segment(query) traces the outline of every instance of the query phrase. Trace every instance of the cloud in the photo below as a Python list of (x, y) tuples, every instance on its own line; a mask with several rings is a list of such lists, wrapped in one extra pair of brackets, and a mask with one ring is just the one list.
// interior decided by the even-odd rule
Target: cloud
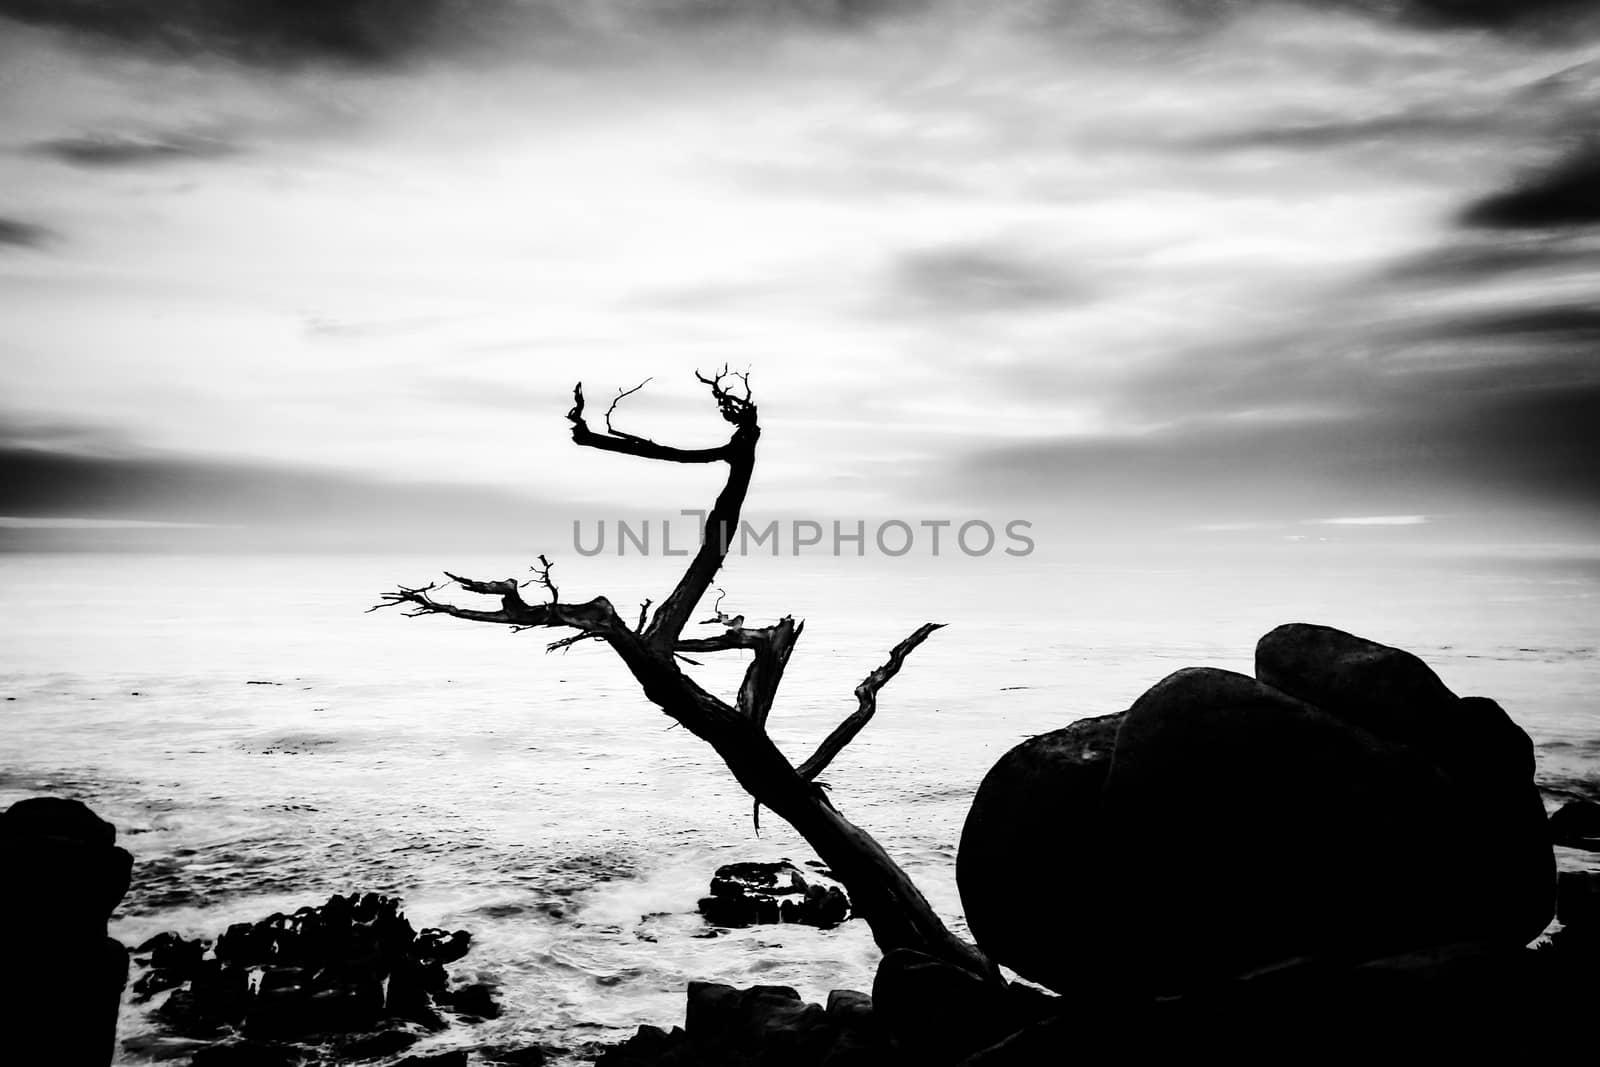
[(49, 243), (55, 236), (54, 232), (46, 227), (14, 218), (0, 216), (0, 247), (40, 248)]
[(1441, 23), (1497, 27), (1511, 27), (1584, 13), (1589, 0), (1412, 0), (1411, 8), (1419, 14)]
[(1452, 322), (1431, 324), (1426, 328), (1428, 335), (1490, 338), (1551, 338), (1588, 351), (1600, 338), (1600, 307), (1591, 303), (1547, 306), (1524, 309), (1500, 309), (1472, 315), (1465, 315)]
[[(166, 55), (195, 56), (218, 55), (260, 66), (296, 66), (311, 62), (330, 62), (367, 67), (400, 65), (456, 41), (488, 42), (511, 39), (528, 46), (579, 41), (589, 46), (636, 47), (657, 32), (699, 35), (725, 26), (745, 31), (784, 25), (853, 29), (889, 16), (938, 6), (934, 0), (646, 0), (308, 0), (0, 0), (0, 17), (65, 30), (85, 38)], [(577, 54), (563, 48), (567, 62)]]
[(891, 301), (932, 313), (995, 312), (1070, 306), (1084, 301), (1087, 287), (1062, 270), (1021, 248), (999, 244), (956, 244), (903, 254), (894, 265), (890, 285)]
[(1554, 240), (1510, 245), (1491, 239), (1492, 243), (1474, 241), (1429, 251), (1395, 264), (1386, 274), (1392, 279), (1429, 281), (1444, 286), (1458, 286), (1476, 282), (1502, 280), (1522, 275), (1563, 271), (1600, 273), (1600, 247), (1575, 246)]
[(1144, 434), (1037, 439), (978, 450), (953, 476), (971, 502), (1039, 500), (1082, 517), (1086, 528), (1104, 528), (1107, 523), (1145, 527), (1230, 526), (1240, 516), (1342, 515), (1364, 517), (1472, 514), (1493, 525), (1532, 524), (1554, 516), (1592, 537), (1600, 522), (1600, 483), (1593, 476), (1593, 456), (1600, 454), (1600, 382), (1583, 385), (1437, 396), (1428, 408), (1397, 403), (1315, 423), (1247, 423), (1200, 419)]
[(1482, 114), (1454, 113), (1430, 107), (1372, 118), (1310, 122), (1293, 125), (1274, 125), (1202, 136), (1184, 142), (1198, 148), (1228, 150), (1271, 148), (1294, 150), (1344, 149), (1369, 145), (1381, 145), (1397, 138), (1429, 142), (1450, 142), (1482, 131), (1496, 122), (1496, 117)]
[(238, 151), (237, 146), (217, 138), (183, 134), (141, 136), (122, 134), (92, 134), (40, 141), (30, 147), (33, 152), (76, 166), (112, 168), (173, 162), (188, 159), (209, 159), (228, 155)]
[(1530, 176), (1515, 188), (1486, 197), (1469, 208), (1462, 217), (1466, 225), (1504, 229), (1522, 229), (1595, 224), (1600, 222), (1600, 147), (1592, 146), (1574, 154), (1542, 173)]
[(1339, 526), (1373, 526), (1380, 527), (1425, 525), (1431, 520), (1425, 515), (1375, 515), (1367, 516), (1339, 517), (1314, 520), (1317, 524)]
[(214, 53), (254, 63), (277, 64), (318, 58), (364, 64), (392, 63), (410, 55), (440, 27), (446, 16), (477, 5), (438, 0), (294, 0), (274, 3), (261, 0), (0, 0), (0, 16), (28, 23), (65, 29), (88, 37), (168, 53), (188, 55)]
[(185, 545), (324, 546), (341, 543), (376, 549), (405, 546), (555, 542), (563, 533), (552, 506), (519, 494), (466, 485), (388, 481), (332, 470), (143, 453), (116, 455), (20, 444), (0, 440), (0, 548), (51, 549), (54, 535), (93, 534), (99, 543), (121, 531), (143, 532), (142, 544), (160, 544), (163, 531), (182, 535)]

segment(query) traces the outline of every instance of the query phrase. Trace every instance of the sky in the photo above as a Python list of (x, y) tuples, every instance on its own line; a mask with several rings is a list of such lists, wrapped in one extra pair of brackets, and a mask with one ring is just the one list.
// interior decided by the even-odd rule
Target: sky
[(668, 515), (710, 503), (719, 474), (575, 449), (563, 416), (581, 379), (595, 414), (618, 390), (651, 381), (619, 406), (618, 426), (680, 445), (715, 445), (725, 432), (694, 371), (748, 370), (765, 428), (749, 513), (760, 520), (1030, 521), (1041, 551), (1082, 542), (1574, 546), (1600, 545), (1600, 23), (1579, 4), (1444, 0), (1301, 3), (1235, 0), (760, 0), (336, 0), (0, 0), (0, 548), (300, 547), (360, 550), (505, 543), (568, 552), (572, 523)]

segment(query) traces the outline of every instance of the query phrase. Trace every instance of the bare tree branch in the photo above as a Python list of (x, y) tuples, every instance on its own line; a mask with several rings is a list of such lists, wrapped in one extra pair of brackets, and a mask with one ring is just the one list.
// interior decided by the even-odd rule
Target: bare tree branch
[(764, 639), (754, 647), (755, 654), (748, 667), (737, 698), (737, 708), (759, 728), (764, 729), (780, 680), (794, 647), (804, 628), (803, 622), (796, 624), (792, 617), (786, 616), (774, 626), (763, 631)]
[(635, 440), (647, 440), (634, 435), (620, 432), (615, 430), (611, 420), (617, 406), (620, 402), (628, 396), (639, 391), (653, 379), (649, 376), (631, 389), (623, 390), (619, 389), (618, 393), (606, 411), (604, 419), (607, 431), (617, 436), (629, 438)]
[(519, 628), (542, 627), (569, 627), (608, 635), (618, 632), (631, 634), (606, 598), (598, 597), (584, 604), (549, 603), (531, 606), (521, 599), (514, 579), (486, 581), (465, 578), (445, 572), (452, 581), (469, 592), (501, 596), (501, 608), (493, 611), (467, 608), (435, 599), (433, 593), (444, 587), (436, 584), (417, 588), (399, 587), (396, 591), (381, 594), (380, 602), (368, 610), (402, 606), (410, 609), (403, 613), (410, 617), (439, 614), (472, 621), (495, 623)]
[(533, 572), (535, 577), (521, 584), (526, 585), (536, 581), (544, 587), (548, 593), (551, 602), (559, 601), (559, 591), (551, 576), (553, 565), (543, 553), (538, 556), (539, 564), (528, 568)]
[(705, 449), (682, 449), (659, 444), (646, 438), (631, 434), (597, 433), (589, 428), (584, 418), (584, 401), (581, 382), (574, 386), (574, 405), (566, 416), (572, 424), (572, 438), (578, 445), (649, 459), (683, 463), (708, 463), (727, 459), (728, 445)]
[(925, 623), (891, 650), (888, 661), (867, 675), (854, 691), (858, 701), (858, 709), (837, 726), (819, 746), (812, 756), (802, 763), (798, 769), (800, 776), (809, 781), (815, 779), (865, 726), (875, 714), (877, 693), (903, 666), (906, 656), (944, 623)]

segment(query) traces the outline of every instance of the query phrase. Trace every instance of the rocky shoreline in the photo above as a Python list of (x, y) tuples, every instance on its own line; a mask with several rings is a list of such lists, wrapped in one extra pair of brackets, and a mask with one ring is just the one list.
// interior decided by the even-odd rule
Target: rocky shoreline
[[(1492, 700), (1454, 695), (1416, 657), (1321, 626), (1275, 629), (1258, 647), (1257, 677), (1196, 668), (1171, 675), (1124, 711), (1029, 739), (1001, 758), (978, 789), (962, 840), (957, 872), (965, 911), (989, 971), (904, 946), (885, 951), (870, 991), (839, 989), (813, 1004), (789, 986), (689, 983), (681, 1027), (642, 1026), (625, 1041), (577, 1048), (473, 1041), (471, 1028), (502, 1011), (492, 985), (452, 978), (449, 968), (472, 951), (470, 930), (413, 929), (394, 897), (358, 892), (226, 928), (209, 941), (163, 932), (129, 951), (106, 935), (107, 919), (127, 890), (131, 861), (112, 827), (79, 802), (47, 797), (20, 801), (0, 817), (0, 846), (16, 874), (1, 880), (0, 914), (29, 918), (19, 925), (0, 1005), (54, 1044), (28, 1062), (98, 1065), (111, 1061), (120, 995), (148, 1005), (161, 1032), (123, 1044), (136, 1061), (187, 1060), (202, 1067), (313, 1067), (349, 1063), (405, 1067), (592, 1062), (607, 1067), (1027, 1067), (1073, 1060), (1209, 1056), (1250, 1063), (1548, 1056), (1588, 1040), (1583, 1021), (1600, 997), (1600, 871), (1555, 871), (1553, 846), (1600, 851), (1600, 803), (1574, 798), (1546, 818), (1527, 737)], [(697, 908), (712, 927), (799, 922), (827, 931), (851, 917), (851, 901), (818, 862), (724, 865)], [(453, 1032), (448, 1051), (428, 1037)]]

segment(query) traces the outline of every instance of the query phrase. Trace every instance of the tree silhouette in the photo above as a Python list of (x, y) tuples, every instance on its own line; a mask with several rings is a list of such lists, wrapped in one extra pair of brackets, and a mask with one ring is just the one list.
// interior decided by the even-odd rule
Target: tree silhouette
[[(617, 654), (651, 702), (713, 748), (750, 796), (793, 826), (850, 892), (856, 913), (866, 920), (880, 949), (913, 948), (997, 981), (998, 970), (978, 949), (951, 933), (910, 879), (872, 836), (839, 813), (816, 779), (874, 716), (879, 690), (900, 670), (909, 654), (943, 624), (925, 622), (892, 649), (886, 662), (866, 676), (854, 691), (859, 706), (824, 738), (813, 754), (796, 767), (767, 736), (766, 723), (787, 663), (805, 625), (787, 615), (768, 627), (746, 627), (717, 613), (723, 632), (707, 638), (683, 638), (682, 631), (722, 565), (739, 527), (741, 509), (752, 477), (761, 430), (747, 375), (724, 370), (712, 377), (695, 374), (709, 389), (722, 419), (734, 428), (727, 442), (714, 448), (682, 449), (616, 429), (612, 421), (619, 402), (645, 385), (619, 391), (604, 414), (604, 433), (588, 426), (581, 382), (574, 389), (574, 403), (567, 415), (576, 445), (649, 460), (688, 464), (726, 463), (729, 475), (705, 521), (702, 543), (672, 590), (651, 615), (648, 599), (631, 627), (604, 595), (579, 603), (563, 602), (543, 554), (534, 574), (547, 599), (529, 604), (515, 579), (479, 580), (445, 572), (449, 581), (384, 593), (375, 608), (403, 607), (410, 616), (439, 615), (518, 628), (551, 627), (577, 631), (548, 645), (552, 651), (585, 640), (603, 641)], [(681, 669), (687, 655), (747, 649), (753, 655), (732, 705), (704, 689)], [(437, 598), (452, 585), (474, 594), (500, 597), (497, 609), (471, 608)]]

